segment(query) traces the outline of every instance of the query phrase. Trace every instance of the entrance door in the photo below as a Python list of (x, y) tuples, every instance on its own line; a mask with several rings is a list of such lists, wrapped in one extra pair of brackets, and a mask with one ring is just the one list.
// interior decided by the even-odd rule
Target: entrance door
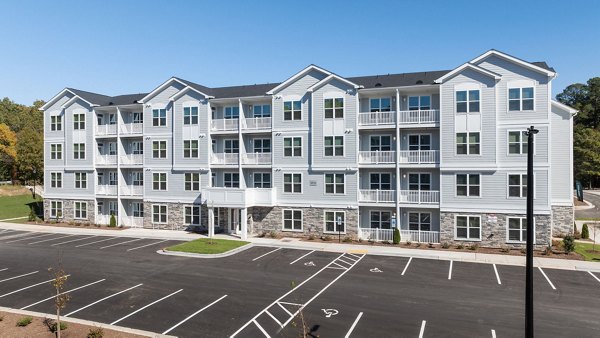
[(240, 214), (241, 210), (232, 208), (228, 210), (228, 214), (229, 220), (228, 219), (230, 233), (237, 234), (241, 232)]

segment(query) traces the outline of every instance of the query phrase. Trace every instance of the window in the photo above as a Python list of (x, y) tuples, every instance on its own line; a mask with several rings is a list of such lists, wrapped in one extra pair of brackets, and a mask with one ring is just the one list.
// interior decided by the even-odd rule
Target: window
[(239, 188), (239, 173), (224, 173), (224, 187), (233, 188)]
[(144, 217), (143, 203), (141, 202), (133, 202), (132, 205), (132, 209), (133, 217)]
[(253, 187), (256, 188), (271, 188), (271, 173), (254, 173), (253, 176)]
[(87, 189), (87, 173), (80, 172), (76, 172), (75, 175), (75, 188), (83, 189)]
[(456, 190), (457, 196), (480, 196), (480, 174), (456, 174)]
[(215, 172), (212, 172), (211, 175), (211, 185), (212, 187), (216, 187), (217, 185), (217, 176)]
[(118, 175), (116, 171), (112, 171), (110, 172), (109, 173), (109, 185), (117, 185), (118, 179)]
[(253, 142), (253, 149), (255, 153), (270, 153), (271, 151), (271, 140), (269, 139), (254, 139)]
[(132, 182), (133, 186), (143, 186), (144, 178), (143, 172), (139, 171), (134, 171), (136, 172), (132, 172)]
[(117, 153), (117, 143), (115, 142), (109, 142), (108, 145), (108, 155), (116, 155)]
[(508, 154), (527, 154), (528, 150), (528, 137), (526, 131), (508, 131)]
[(271, 106), (267, 104), (268, 105), (254, 105), (253, 108), (253, 116), (254, 118), (258, 118), (271, 117)]
[(184, 176), (184, 182), (185, 182), (184, 186), (184, 190), (187, 191), (199, 191), (200, 189), (200, 174), (198, 173), (185, 173)]
[(115, 125), (117, 121), (116, 120), (116, 114), (111, 113), (110, 115), (109, 113), (109, 125)]
[(411, 150), (431, 150), (431, 135), (429, 134), (410, 134), (412, 135), (408, 135), (408, 149)]
[(99, 125), (103, 125), (103, 119), (104, 115), (102, 114), (97, 114), (97, 124)]
[(51, 144), (50, 147), (51, 151), (50, 152), (50, 156), (52, 160), (61, 160), (62, 158), (62, 144)]
[(183, 152), (184, 158), (198, 158), (199, 154), (198, 147), (198, 140), (184, 140), (183, 143), (184, 144), (183, 148), (184, 154)]
[(283, 175), (284, 177), (284, 192), (287, 193), (302, 193), (302, 175), (299, 173), (289, 173)]
[(345, 178), (345, 174), (325, 174), (325, 194), (345, 194), (345, 183), (344, 185)]
[(51, 121), (50, 126), (51, 131), (61, 131), (62, 129), (62, 116), (52, 116), (50, 117)]
[(211, 149), (213, 153), (216, 153), (217, 149), (217, 140), (213, 139), (211, 141)]
[(431, 231), (431, 214), (425, 212), (421, 213), (417, 212), (409, 212), (409, 230), (416, 231)]
[(98, 172), (97, 175), (97, 184), (100, 185), (105, 184), (103, 183), (104, 181), (104, 173), (102, 172)]
[(533, 87), (528, 87), (524, 88), (509, 88), (509, 98), (508, 103), (509, 107), (509, 111), (529, 111), (534, 110), (534, 91)]
[(408, 99), (408, 109), (411, 110), (430, 110), (431, 108), (431, 97), (429, 96), (410, 96)]
[(301, 157), (302, 155), (302, 138), (300, 137), (287, 137), (285, 138), (284, 139), (284, 157)]
[(284, 120), (302, 120), (301, 102), (302, 101), (285, 101), (284, 104)]
[(199, 225), (200, 223), (200, 206), (185, 206), (184, 209), (184, 224), (187, 225)]
[(62, 173), (58, 172), (52, 172), (51, 175), (51, 188), (62, 188)]
[(84, 130), (85, 128), (85, 114), (74, 114), (73, 117), (74, 126), (74, 130)]
[(168, 211), (167, 205), (158, 205), (154, 204), (153, 206), (152, 204), (152, 222), (158, 224), (166, 224), (167, 222), (167, 209)]
[(467, 91), (456, 91), (456, 113), (479, 112), (480, 110), (480, 90), (469, 90)]
[(229, 139), (228, 140), (224, 140), (224, 152), (227, 153), (239, 153), (239, 140), (235, 140)]
[(77, 201), (75, 202), (74, 203), (74, 218), (77, 219), (87, 219), (87, 202), (81, 202)]
[(153, 146), (153, 158), (158, 158), (163, 159), (167, 158), (167, 142), (165, 141), (154, 141), (152, 142)]
[(456, 239), (476, 240), (480, 240), (481, 232), (481, 220), (479, 216), (456, 216)]
[(143, 153), (143, 142), (139, 141), (133, 141), (131, 144), (132, 154), (135, 155), (142, 155)]
[(480, 154), (480, 132), (465, 132), (461, 133), (456, 133), (456, 150), (457, 154), (462, 155), (469, 155)]
[(109, 201), (108, 206), (108, 215), (113, 215), (118, 216), (118, 209), (117, 202), (115, 201)]
[(288, 209), (283, 209), (283, 230), (294, 231), (302, 231), (303, 225), (303, 217), (302, 210)]
[(239, 117), (239, 106), (233, 106), (229, 107), (225, 107), (224, 110), (224, 118), (227, 119), (238, 119)]
[(325, 119), (330, 118), (328, 119), (335, 118), (343, 118), (344, 116), (344, 99), (342, 98), (334, 98), (330, 99), (325, 99), (324, 102), (324, 107)]
[(138, 124), (143, 123), (143, 113), (141, 112), (134, 112), (133, 114), (132, 121), (134, 124)]
[(392, 190), (391, 175), (392, 174), (386, 173), (371, 173), (370, 176), (370, 189), (373, 190)]
[(514, 197), (523, 198), (527, 196), (527, 174), (508, 174), (508, 197)]
[(427, 191), (431, 190), (431, 174), (427, 173), (409, 173), (408, 177), (409, 181), (409, 190), (418, 191)]
[(507, 221), (508, 225), (508, 242), (526, 242), (527, 238), (527, 219), (518, 217), (508, 217)]
[(166, 191), (167, 189), (167, 174), (165, 173), (153, 173), (153, 190), (158, 191)]
[(51, 201), (50, 204), (50, 217), (53, 218), (61, 218), (63, 214), (62, 207), (63, 209), (63, 205), (62, 201)]
[(338, 232), (345, 233), (345, 212), (339, 212), (325, 211), (325, 232)]
[(324, 139), (324, 156), (344, 156), (344, 136), (325, 136)]
[(153, 122), (153, 126), (155, 127), (159, 127), (166, 126), (167, 121), (166, 116), (166, 109), (154, 109), (152, 110)]
[(184, 125), (198, 125), (198, 107), (184, 107), (183, 109), (184, 115), (183, 113), (184, 119), (183, 118)]
[(374, 98), (370, 99), (370, 112), (387, 112), (391, 111), (391, 102), (392, 102), (391, 98)]
[(387, 211), (370, 211), (370, 227), (373, 228), (386, 229), (390, 229), (391, 227), (391, 212)]
[(391, 151), (392, 148), (391, 143), (392, 138), (388, 135), (372, 135), (374, 136), (370, 136), (370, 151)]
[(85, 143), (76, 143), (74, 144), (73, 145), (74, 152), (73, 157), (75, 159), (79, 159), (84, 160), (85, 158)]

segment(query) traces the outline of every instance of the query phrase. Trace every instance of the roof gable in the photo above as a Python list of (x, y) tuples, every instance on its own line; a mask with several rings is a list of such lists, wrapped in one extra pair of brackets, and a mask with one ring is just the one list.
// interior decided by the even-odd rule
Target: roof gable
[(315, 65), (312, 64), (302, 70), (286, 80), (274, 88), (267, 92), (268, 95), (272, 95), (280, 91), (289, 85), (310, 72), (314, 70), (315, 70), (324, 74), (328, 76), (332, 74), (332, 73)]
[(356, 89), (364, 87), (350, 81), (335, 74), (331, 74), (325, 78), (307, 89), (308, 92), (312, 92), (317, 89), (335, 79), (350, 86), (351, 86)]
[(498, 74), (468, 62), (467, 62), (439, 78), (435, 80), (435, 83), (442, 83), (446, 80), (451, 78), (465, 70), (470, 69), (495, 79), (496, 80), (500, 80), (502, 76)]
[(189, 91), (192, 91), (197, 93), (205, 97), (206, 98), (214, 98), (214, 96), (207, 95), (206, 93), (202, 92), (197, 89), (190, 86), (186, 86), (185, 88), (176, 93), (168, 99), (171, 101), (175, 101)]
[(575, 116), (578, 112), (578, 110), (571, 107), (560, 102), (555, 100), (551, 100), (551, 105), (571, 114), (571, 116)]
[(484, 60), (491, 56), (496, 56), (511, 62), (540, 73), (545, 74), (550, 77), (554, 77), (557, 75), (555, 71), (544, 62), (534, 62), (536, 63), (528, 62), (497, 50), (492, 49), (470, 61), (470, 63), (475, 64), (481, 63)]
[(172, 77), (169, 79), (149, 93), (140, 100), (138, 100), (138, 102), (143, 103), (155, 96), (160, 92), (166, 88), (171, 84), (174, 82), (176, 82), (180, 84), (185, 87), (189, 86), (183, 81), (175, 77)]

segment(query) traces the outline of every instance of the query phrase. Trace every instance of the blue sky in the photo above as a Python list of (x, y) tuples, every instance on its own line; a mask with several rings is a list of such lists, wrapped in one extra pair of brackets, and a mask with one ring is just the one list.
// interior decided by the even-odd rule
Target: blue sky
[(36, 99), (49, 99), (66, 86), (111, 95), (150, 91), (173, 75), (209, 86), (222, 86), (282, 81), (312, 62), (344, 76), (352, 76), (451, 69), (492, 48), (500, 50), (529, 61), (546, 61), (558, 71), (559, 77), (554, 81), (553, 92), (558, 93), (568, 84), (587, 81), (590, 77), (600, 76), (600, 1), (512, 1), (427, 1), (311, 1), (190, 1), (114, 0), (58, 1), (3, 0), (0, 4), (0, 40), (3, 46), (0, 52), (0, 98), (9, 97), (19, 103), (30, 104)]

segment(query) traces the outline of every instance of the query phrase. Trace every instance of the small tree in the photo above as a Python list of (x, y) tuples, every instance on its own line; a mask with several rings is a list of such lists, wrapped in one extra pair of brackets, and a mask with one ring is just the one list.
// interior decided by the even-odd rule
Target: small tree
[(52, 284), (54, 288), (56, 295), (54, 301), (56, 309), (56, 332), (57, 338), (61, 338), (61, 327), (60, 316), (61, 310), (65, 308), (70, 299), (70, 295), (63, 292), (68, 276), (65, 272), (60, 264), (57, 269), (49, 268), (48, 270), (53, 276)]
[(113, 212), (111, 215), (109, 226), (110, 227), (116, 227), (117, 224), (115, 215), (114, 214)]
[(583, 239), (588, 239), (589, 237), (589, 233), (588, 224), (586, 223), (587, 224), (583, 224), (582, 228), (581, 237)]
[(400, 243), (401, 239), (400, 230), (398, 228), (394, 228), (393, 237), (393, 243), (397, 245), (398, 244)]
[(575, 249), (575, 241), (573, 236), (569, 234), (570, 235), (566, 235), (563, 239), (563, 245), (567, 253), (573, 252)]

